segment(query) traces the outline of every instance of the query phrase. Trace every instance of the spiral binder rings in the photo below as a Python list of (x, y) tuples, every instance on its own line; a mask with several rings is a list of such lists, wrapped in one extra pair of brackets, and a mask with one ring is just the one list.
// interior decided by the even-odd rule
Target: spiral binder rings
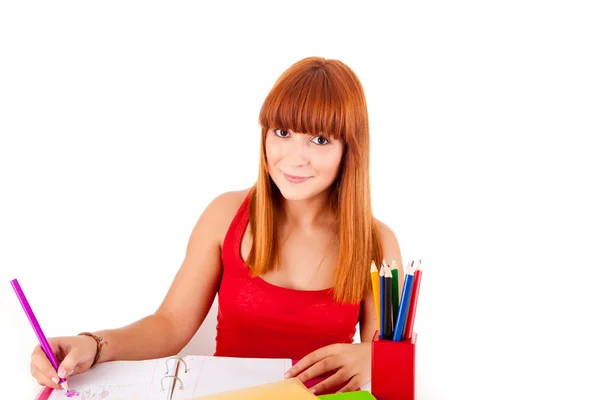
[[(166, 368), (165, 376), (161, 377), (161, 392), (166, 390), (167, 400), (172, 400), (175, 389), (176, 384), (179, 383), (179, 390), (184, 390), (184, 384), (182, 380), (178, 375), (181, 362), (185, 366), (184, 373), (186, 374), (190, 371), (184, 359), (180, 357), (174, 356), (168, 358), (165, 360)], [(172, 374), (169, 373), (169, 361), (176, 361), (176, 365)], [(168, 390), (164, 387), (164, 380), (170, 378), (170, 382)]]

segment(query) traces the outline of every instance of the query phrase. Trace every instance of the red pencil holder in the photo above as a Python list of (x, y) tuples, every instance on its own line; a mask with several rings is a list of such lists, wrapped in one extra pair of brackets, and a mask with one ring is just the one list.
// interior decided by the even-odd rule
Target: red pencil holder
[(416, 397), (416, 383), (415, 379), (416, 371), (416, 362), (415, 364), (417, 334), (413, 333), (411, 339), (397, 342), (389, 340), (384, 340), (379, 338), (379, 333), (376, 332), (372, 344), (372, 362), (371, 391), (374, 397), (378, 400), (414, 400)]

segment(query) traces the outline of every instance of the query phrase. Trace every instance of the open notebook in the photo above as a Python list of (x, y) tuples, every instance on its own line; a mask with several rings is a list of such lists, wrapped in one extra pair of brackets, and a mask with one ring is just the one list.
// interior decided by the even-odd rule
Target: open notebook
[(44, 390), (36, 400), (62, 400), (68, 398), (78, 400), (190, 400), (197, 397), (265, 384), (283, 381), (284, 374), (292, 365), (291, 359), (259, 359), (204, 356), (187, 356), (182, 358), (174, 357), (142, 361), (121, 361), (101, 363), (84, 373), (69, 378), (69, 389), (77, 391), (74, 395), (63, 390)]

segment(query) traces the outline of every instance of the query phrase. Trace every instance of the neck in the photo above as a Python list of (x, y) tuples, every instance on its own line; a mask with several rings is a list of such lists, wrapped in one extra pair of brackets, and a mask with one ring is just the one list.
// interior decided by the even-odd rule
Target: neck
[(329, 208), (328, 199), (328, 193), (324, 192), (312, 198), (304, 200), (283, 200), (284, 218), (285, 223), (298, 228), (310, 230), (317, 226), (325, 224), (330, 225), (333, 219), (333, 214)]

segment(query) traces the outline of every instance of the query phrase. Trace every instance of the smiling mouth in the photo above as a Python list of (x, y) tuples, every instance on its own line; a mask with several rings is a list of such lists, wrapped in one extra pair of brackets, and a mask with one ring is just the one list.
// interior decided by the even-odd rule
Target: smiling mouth
[(292, 183), (300, 183), (304, 182), (309, 179), (312, 178), (311, 176), (305, 177), (296, 176), (287, 174), (282, 171), (281, 171), (284, 176), (286, 179), (287, 180)]

